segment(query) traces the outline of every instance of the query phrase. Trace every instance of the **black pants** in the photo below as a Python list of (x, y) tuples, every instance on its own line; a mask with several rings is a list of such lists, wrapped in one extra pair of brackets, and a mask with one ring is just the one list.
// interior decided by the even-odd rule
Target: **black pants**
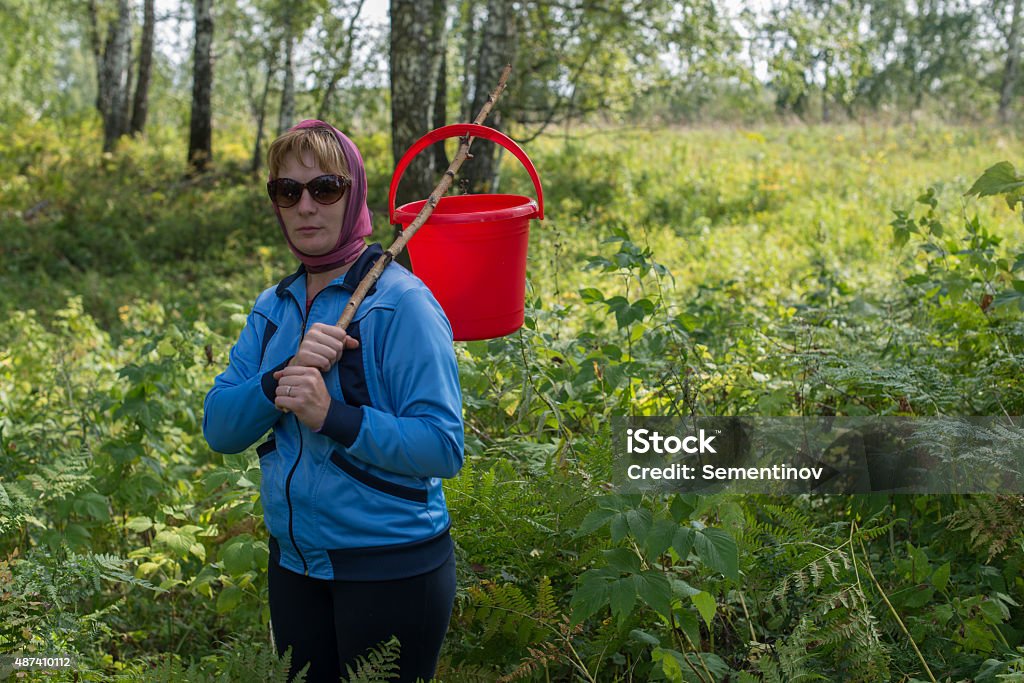
[(419, 678), (428, 682), (434, 674), (440, 649), (448, 628), (456, 587), (454, 552), (445, 563), (431, 572), (405, 579), (382, 581), (343, 581), (314, 579), (280, 568), (272, 559), (268, 568), (269, 600), (273, 633), (278, 654), (282, 655), (288, 647), (293, 647), (289, 680), (308, 662), (312, 663), (305, 679), (308, 683), (337, 683), (347, 664), (355, 671), (357, 657), (367, 655), (368, 649), (377, 647), (394, 635), (400, 640), (400, 681), (413, 683)]

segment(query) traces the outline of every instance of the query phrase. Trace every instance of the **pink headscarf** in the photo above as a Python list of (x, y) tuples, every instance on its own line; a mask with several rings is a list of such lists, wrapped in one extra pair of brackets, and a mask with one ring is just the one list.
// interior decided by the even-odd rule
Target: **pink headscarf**
[(348, 264), (356, 259), (364, 246), (364, 237), (371, 235), (372, 229), (370, 213), (366, 203), (367, 187), (365, 170), (361, 154), (353, 142), (336, 128), (322, 121), (316, 120), (305, 120), (294, 126), (291, 130), (310, 128), (325, 128), (333, 132), (340, 145), (353, 181), (347, 193), (347, 204), (338, 241), (332, 250), (322, 255), (312, 255), (302, 252), (293, 244), (288, 235), (279, 208), (275, 205), (274, 210), (286, 240), (293, 254), (305, 265), (308, 272), (322, 272)]

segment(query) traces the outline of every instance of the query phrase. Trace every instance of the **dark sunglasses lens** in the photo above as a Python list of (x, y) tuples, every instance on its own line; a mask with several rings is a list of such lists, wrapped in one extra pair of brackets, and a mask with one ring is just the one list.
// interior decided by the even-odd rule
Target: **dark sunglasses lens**
[(345, 192), (346, 186), (342, 178), (334, 175), (325, 175), (314, 179), (307, 186), (314, 200), (321, 204), (329, 205), (335, 203), (341, 199)]
[(287, 178), (274, 180), (271, 194), (271, 198), (279, 207), (288, 208), (295, 205), (299, 200), (301, 196), (303, 188), (302, 184)]

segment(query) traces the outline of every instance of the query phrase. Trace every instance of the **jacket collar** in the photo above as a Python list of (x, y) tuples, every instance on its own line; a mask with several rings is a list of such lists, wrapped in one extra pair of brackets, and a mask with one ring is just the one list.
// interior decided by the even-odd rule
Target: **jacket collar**
[[(383, 248), (378, 242), (368, 246), (351, 267), (340, 279), (336, 278), (330, 285), (339, 284), (343, 289), (354, 292), (363, 278), (373, 266), (377, 260), (383, 253)], [(281, 280), (277, 286), (276, 293), (278, 297), (284, 297), (290, 288), (298, 281), (301, 288), (305, 290), (305, 279), (306, 269), (305, 264), (301, 264), (295, 272)], [(369, 291), (367, 295), (372, 295), (376, 289), (376, 283)]]

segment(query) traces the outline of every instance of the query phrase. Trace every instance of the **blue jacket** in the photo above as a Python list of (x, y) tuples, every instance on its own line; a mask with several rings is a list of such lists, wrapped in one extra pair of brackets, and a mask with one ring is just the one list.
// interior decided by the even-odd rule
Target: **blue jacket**
[(260, 489), (265, 524), (270, 534), (271, 560), (292, 571), (319, 579), (376, 580), (407, 577), (432, 570), (447, 560), (453, 549), (441, 479), (455, 476), (463, 462), (464, 434), (459, 380), (450, 324), (433, 296), (421, 281), (395, 262), (389, 265), (358, 310), (346, 332), (361, 341), (358, 349), (347, 351), (323, 378), (332, 399), (325, 423), (317, 433), (273, 405), (276, 388), (273, 372), (285, 366), (297, 350), (302, 334), (315, 322), (335, 324), (359, 282), (383, 251), (376, 243), (368, 248), (345, 275), (334, 280), (316, 296), (306, 315), (305, 266), (259, 295), (224, 372), (217, 376), (204, 404), (203, 431), (212, 449), (233, 454), (248, 448), (272, 428), (274, 433), (258, 447), (262, 479)]

